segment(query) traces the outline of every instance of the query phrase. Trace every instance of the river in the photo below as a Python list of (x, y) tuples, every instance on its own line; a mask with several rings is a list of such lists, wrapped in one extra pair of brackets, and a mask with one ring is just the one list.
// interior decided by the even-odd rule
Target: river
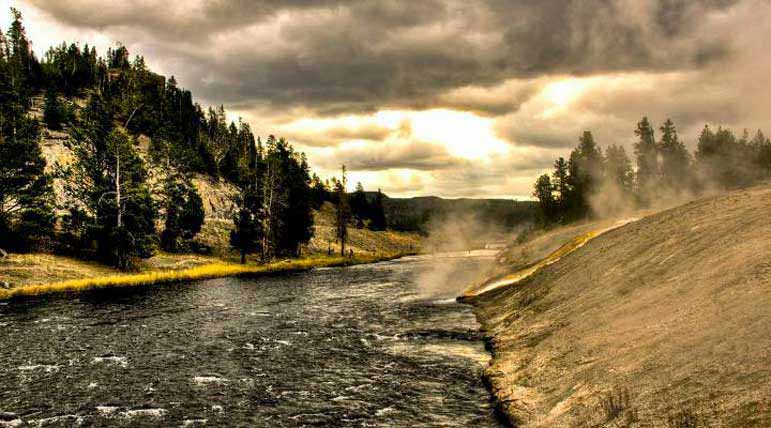
[(322, 269), (290, 275), (252, 279), (228, 278), (168, 286), (105, 290), (70, 296), (0, 303), (0, 426), (167, 427), (500, 427), (480, 375), (488, 360), (471, 308), (454, 302), (453, 294), (465, 284), (455, 284), (452, 291), (424, 293), (419, 282), (439, 268), (446, 277), (460, 282), (463, 273), (475, 269), (485, 259), (477, 257), (429, 257), (423, 256), (348, 268)]

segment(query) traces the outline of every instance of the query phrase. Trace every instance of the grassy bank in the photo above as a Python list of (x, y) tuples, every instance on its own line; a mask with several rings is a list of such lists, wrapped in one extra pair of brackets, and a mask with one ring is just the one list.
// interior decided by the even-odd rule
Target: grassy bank
[[(387, 255), (365, 255), (357, 256), (352, 259), (338, 256), (314, 256), (264, 264), (247, 264), (243, 265), (223, 262), (208, 263), (188, 268), (155, 270), (133, 274), (109, 274), (110, 270), (101, 266), (69, 260), (68, 264), (78, 266), (83, 277), (53, 282), (23, 285), (6, 290), (0, 288), (0, 300), (64, 293), (70, 293), (109, 288), (167, 284), (178, 282), (237, 276), (251, 276), (302, 271), (322, 267), (336, 267), (390, 260), (407, 254), (391, 254)], [(61, 258), (47, 255), (26, 256), (28, 257)]]
[(8, 259), (0, 259), (0, 282), (8, 282), (12, 288), (8, 290), (0, 288), (0, 300), (57, 293), (66, 293), (105, 288), (150, 285), (233, 276), (244, 276), (299, 271), (319, 267), (328, 267), (367, 263), (391, 259), (420, 251), (422, 237), (415, 233), (389, 231), (374, 231), (350, 227), (347, 249), (354, 250), (355, 259), (327, 255), (327, 250), (331, 247), (336, 255), (340, 248), (335, 244), (334, 207), (327, 202), (322, 209), (315, 212), (314, 238), (302, 251), (306, 255), (302, 258), (263, 264), (251, 255), (246, 265), (238, 265), (239, 255), (229, 247), (229, 234), (233, 226), (231, 221), (215, 218), (208, 218), (196, 239), (212, 249), (211, 255), (185, 254), (159, 252), (149, 259), (140, 262), (138, 272), (128, 274), (105, 265), (75, 258), (45, 253), (25, 254), (12, 254)]

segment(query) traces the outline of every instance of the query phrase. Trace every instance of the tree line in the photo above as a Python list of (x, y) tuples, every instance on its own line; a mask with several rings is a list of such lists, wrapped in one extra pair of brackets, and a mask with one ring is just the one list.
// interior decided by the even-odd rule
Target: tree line
[(610, 210), (631, 207), (636, 208), (648, 206), (664, 198), (676, 198), (686, 195), (697, 195), (709, 189), (733, 189), (748, 186), (771, 177), (771, 141), (759, 130), (752, 138), (746, 130), (739, 138), (731, 130), (720, 127), (716, 130), (706, 125), (698, 140), (696, 151), (692, 155), (679, 136), (674, 122), (668, 118), (659, 129), (659, 138), (648, 118), (644, 117), (637, 125), (634, 133), (637, 139), (634, 145), (634, 165), (623, 146), (611, 145), (603, 151), (589, 130), (580, 136), (578, 145), (566, 160), (561, 157), (555, 161), (552, 173), (541, 175), (535, 183), (533, 195), (538, 199), (543, 224), (567, 223), (593, 215), (593, 206)]
[[(201, 249), (194, 239), (204, 224), (203, 202), (192, 180), (200, 175), (224, 180), (237, 188), (230, 245), (240, 253), (243, 262), (248, 254), (257, 254), (263, 259), (299, 255), (301, 246), (311, 239), (313, 232), (312, 209), (327, 200), (337, 203), (348, 199), (311, 174), (305, 155), (295, 151), (288, 141), (270, 135), (264, 143), (252, 133), (248, 122), (227, 122), (224, 107), (204, 109), (193, 101), (191, 92), (178, 87), (175, 77), (167, 78), (149, 71), (142, 56), (131, 57), (124, 46), (109, 49), (105, 58), (98, 55), (94, 47), (62, 44), (49, 50), (40, 61), (33, 53), (18, 10), (12, 9), (12, 24), (5, 34), (0, 30), (0, 247), (16, 251), (51, 250), (97, 260), (123, 268), (130, 268), (137, 259), (149, 257), (157, 246), (170, 252)], [(33, 98), (45, 93), (42, 118), (46, 128), (67, 133), (66, 145), (73, 159), (47, 167), (40, 145), (42, 126), (30, 113)], [(351, 198), (358, 218), (377, 217), (363, 208), (357, 192)], [(63, 205), (56, 206), (54, 178), (65, 196)], [(140, 155), (138, 140), (143, 136), (150, 137), (145, 156)], [(385, 218), (371, 221), (376, 228), (385, 228)]]

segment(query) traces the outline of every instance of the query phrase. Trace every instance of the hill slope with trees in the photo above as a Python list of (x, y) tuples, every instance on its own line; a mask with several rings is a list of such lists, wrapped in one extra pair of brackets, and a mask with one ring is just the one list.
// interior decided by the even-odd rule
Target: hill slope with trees
[[(227, 246), (238, 252), (242, 261), (252, 253), (262, 260), (299, 256), (303, 248), (312, 248), (314, 210), (327, 201), (335, 201), (331, 186), (312, 175), (304, 154), (297, 152), (287, 140), (268, 135), (264, 142), (253, 134), (249, 124), (241, 121), (228, 123), (224, 107), (204, 109), (194, 101), (191, 92), (178, 87), (175, 77), (166, 78), (149, 70), (141, 56), (131, 58), (126, 47), (118, 46), (101, 58), (93, 47), (64, 43), (51, 49), (40, 59), (31, 50), (20, 13), (12, 8), (12, 25), (4, 35), (0, 30), (0, 230), (0, 247), (15, 252), (45, 251), (97, 261), (123, 269), (135, 267), (158, 250), (174, 253), (191, 251), (222, 254)], [(382, 231), (387, 227), (382, 205), (359, 201), (354, 193), (357, 226)]]

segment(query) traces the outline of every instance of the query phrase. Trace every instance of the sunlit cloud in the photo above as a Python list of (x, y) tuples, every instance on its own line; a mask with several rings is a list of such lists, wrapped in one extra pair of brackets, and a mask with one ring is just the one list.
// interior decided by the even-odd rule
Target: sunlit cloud
[[(690, 146), (705, 123), (741, 128), (771, 130), (771, 88), (766, 82), (771, 63), (762, 53), (771, 35), (771, 4), (764, 0), (698, 0), (678, 2), (663, 0), (509, 1), (426, 0), (396, 4), (387, 0), (349, 2), (340, 0), (198, 1), (170, 5), (162, 0), (134, 2), (11, 0), (25, 14), (27, 31), (38, 54), (62, 40), (87, 42), (103, 51), (120, 41), (133, 53), (143, 55), (154, 71), (176, 77), (204, 106), (225, 104), (229, 119), (248, 121), (257, 135), (285, 137), (307, 155), (312, 169), (324, 178), (339, 175), (340, 164), (347, 164), (351, 184), (360, 181), (369, 189), (383, 188), (391, 197), (434, 194), (451, 197), (530, 197), (534, 178), (549, 169), (555, 157), (568, 155), (583, 130), (592, 130), (601, 145), (620, 144), (632, 151), (634, 124), (645, 114), (656, 124), (671, 116)], [(0, 26), (8, 27), (8, 13), (0, 13)]]
[(569, 79), (559, 80), (554, 82), (545, 87), (539, 95), (545, 98), (552, 106), (544, 110), (541, 116), (545, 118), (552, 117), (560, 113), (564, 113), (571, 105), (574, 101), (578, 99), (593, 82), (601, 81), (603, 79), (587, 79), (567, 78)]

